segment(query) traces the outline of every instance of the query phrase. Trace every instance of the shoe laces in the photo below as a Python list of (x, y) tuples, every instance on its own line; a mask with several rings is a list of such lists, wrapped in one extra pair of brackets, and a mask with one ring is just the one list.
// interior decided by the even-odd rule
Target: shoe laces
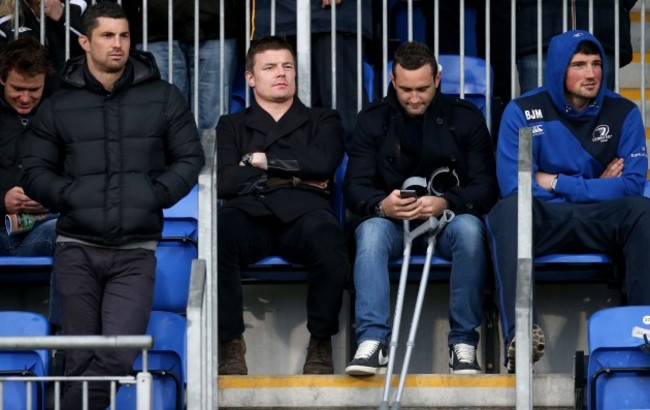
[(324, 341), (315, 341), (310, 347), (310, 355), (312, 359), (326, 360), (328, 354), (327, 343)]
[(453, 345), (453, 350), (460, 363), (461, 362), (466, 363), (473, 363), (475, 359), (475, 347), (468, 344), (461, 343)]
[(377, 341), (372, 340), (368, 340), (363, 342), (359, 345), (356, 353), (354, 359), (367, 359), (371, 357), (375, 353), (379, 347), (380, 343)]

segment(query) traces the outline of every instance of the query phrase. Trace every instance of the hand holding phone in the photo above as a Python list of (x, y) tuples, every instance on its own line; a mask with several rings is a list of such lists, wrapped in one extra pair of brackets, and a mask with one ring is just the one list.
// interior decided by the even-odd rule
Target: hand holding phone
[(417, 192), (414, 190), (400, 190), (400, 198), (412, 198), (410, 197), (416, 198), (417, 196)]

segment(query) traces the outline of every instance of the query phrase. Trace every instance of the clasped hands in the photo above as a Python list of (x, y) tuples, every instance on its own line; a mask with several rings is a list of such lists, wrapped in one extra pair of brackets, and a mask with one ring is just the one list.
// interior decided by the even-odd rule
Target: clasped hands
[(400, 198), (400, 190), (393, 190), (388, 196), (381, 201), (381, 205), (385, 216), (395, 219), (406, 220), (427, 219), (432, 216), (437, 217), (441, 215), (445, 209), (449, 209), (449, 204), (447, 200), (441, 197), (429, 195), (418, 197)]

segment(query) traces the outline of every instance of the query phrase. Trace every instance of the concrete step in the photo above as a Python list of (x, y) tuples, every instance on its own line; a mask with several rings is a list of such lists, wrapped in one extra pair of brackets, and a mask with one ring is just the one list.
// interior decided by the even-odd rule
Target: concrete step
[[(381, 402), (385, 378), (378, 376), (367, 378), (354, 378), (342, 375), (324, 376), (284, 376), (220, 376), (218, 380), (220, 408), (239, 409), (281, 408), (286, 409), (298, 408), (375, 409)], [(515, 375), (418, 375), (414, 374), (407, 377), (402, 403), (404, 409), (427, 408), (474, 408), (513, 408), (515, 404)], [(574, 381), (570, 374), (540, 374), (533, 377), (533, 400), (535, 407), (570, 408), (574, 406)], [(391, 401), (399, 379), (395, 376), (392, 381), (393, 387)]]

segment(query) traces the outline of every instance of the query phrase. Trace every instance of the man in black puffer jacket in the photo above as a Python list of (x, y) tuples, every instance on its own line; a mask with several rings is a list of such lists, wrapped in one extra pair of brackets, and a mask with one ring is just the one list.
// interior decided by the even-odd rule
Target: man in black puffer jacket
[[(196, 183), (204, 158), (195, 123), (178, 89), (161, 80), (151, 54), (130, 51), (129, 22), (120, 6), (110, 3), (93, 5), (85, 14), (80, 43), (87, 55), (68, 61), (62, 74), (65, 88), (43, 104), (27, 133), (21, 182), (28, 195), (49, 208), (60, 212), (57, 228), (58, 237), (55, 253), (56, 288), (61, 298), (63, 332), (67, 335), (128, 335), (145, 333), (152, 304), (156, 261), (154, 252), (162, 230), (162, 209), (171, 206), (187, 194)], [(73, 349), (66, 354), (65, 376), (103, 376), (128, 374), (138, 352), (131, 350), (90, 351)], [(94, 382), (89, 385), (90, 409), (105, 409), (109, 402), (110, 389), (107, 383)], [(62, 402), (62, 409), (79, 408), (82, 396), (81, 384), (77, 382), (65, 385)]]

